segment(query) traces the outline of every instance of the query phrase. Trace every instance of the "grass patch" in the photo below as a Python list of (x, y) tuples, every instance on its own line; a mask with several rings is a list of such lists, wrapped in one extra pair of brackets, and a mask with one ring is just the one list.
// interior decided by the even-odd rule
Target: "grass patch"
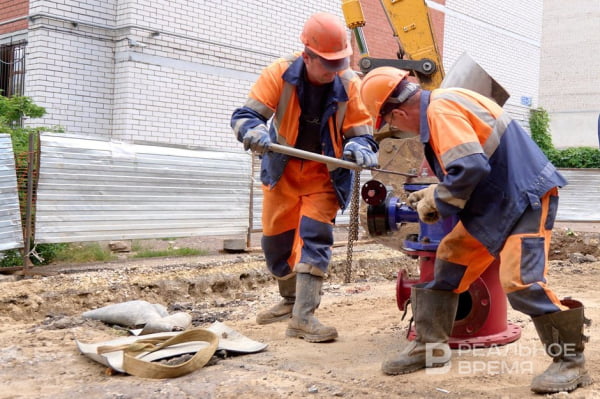
[(133, 240), (131, 243), (131, 251), (134, 252), (138, 252), (144, 250), (144, 243), (141, 241), (137, 240)]
[(54, 261), (70, 263), (76, 263), (99, 262), (115, 260), (116, 256), (112, 254), (108, 248), (103, 248), (99, 243), (78, 243), (74, 244), (70, 244), (58, 250), (55, 255)]
[(133, 258), (152, 258), (156, 257), (179, 256), (190, 256), (207, 255), (209, 251), (199, 249), (187, 248), (179, 248), (175, 249), (155, 250), (148, 249), (141, 250), (133, 255)]
[[(56, 248), (52, 258), (52, 262), (65, 263), (80, 263), (103, 262), (117, 260), (118, 256), (111, 252), (109, 248), (103, 246), (96, 242), (88, 243), (76, 243), (62, 244)], [(147, 258), (170, 257), (197, 256), (207, 255), (209, 251), (204, 249), (182, 248), (170, 248), (159, 250), (144, 248), (144, 241), (134, 240), (131, 245), (132, 253), (125, 255), (130, 258)]]

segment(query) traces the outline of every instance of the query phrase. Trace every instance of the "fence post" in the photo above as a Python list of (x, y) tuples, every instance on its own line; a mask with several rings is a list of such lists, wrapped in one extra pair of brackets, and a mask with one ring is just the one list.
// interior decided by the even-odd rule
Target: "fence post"
[(251, 155), (251, 167), (250, 182), (249, 215), (249, 225), (247, 234), (246, 245), (247, 248), (250, 248), (252, 243), (251, 240), (253, 230), (254, 206), (254, 173), (256, 158), (253, 152)]
[(23, 229), (24, 237), (24, 244), (23, 261), (24, 269), (26, 270), (32, 266), (33, 264), (30, 258), (30, 252), (32, 233), (32, 218), (33, 196), (34, 174), (34, 164), (36, 159), (35, 152), (35, 142), (37, 138), (37, 133), (31, 133), (28, 137), (28, 152), (27, 159), (28, 163), (27, 176), (27, 190), (25, 216), (25, 225)]

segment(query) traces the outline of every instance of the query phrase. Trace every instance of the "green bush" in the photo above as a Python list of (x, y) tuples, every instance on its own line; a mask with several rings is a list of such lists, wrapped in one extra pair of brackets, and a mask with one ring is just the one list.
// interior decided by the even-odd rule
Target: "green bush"
[[(56, 244), (38, 244), (35, 248), (36, 253), (40, 256), (40, 260), (34, 256), (30, 257), (33, 265), (45, 265), (50, 263), (56, 259), (57, 255), (61, 253), (68, 244), (64, 243), (60, 243)], [(4, 267), (23, 266), (23, 257), (20, 250), (12, 249), (3, 252), (3, 256), (0, 260), (0, 267)]]
[(530, 115), (529, 122), (532, 138), (544, 153), (554, 150), (554, 148), (550, 134), (550, 119), (548, 113), (542, 108), (538, 108), (530, 110)]
[(13, 145), (14, 153), (17, 154), (28, 151), (28, 147), (29, 135), (38, 132), (41, 128), (28, 128), (20, 126), (20, 122), (25, 118), (38, 118), (44, 116), (46, 112), (45, 108), (34, 104), (30, 98), (26, 97), (15, 96), (8, 98), (0, 95), (0, 133), (6, 133), (11, 135)]
[(554, 165), (561, 168), (600, 168), (600, 149), (589, 147), (574, 147), (560, 150), (556, 150), (552, 153), (550, 158)]
[(550, 133), (550, 119), (548, 113), (543, 108), (531, 109), (529, 122), (532, 138), (553, 164), (559, 168), (600, 168), (600, 149), (589, 147), (574, 147), (561, 150), (554, 148)]

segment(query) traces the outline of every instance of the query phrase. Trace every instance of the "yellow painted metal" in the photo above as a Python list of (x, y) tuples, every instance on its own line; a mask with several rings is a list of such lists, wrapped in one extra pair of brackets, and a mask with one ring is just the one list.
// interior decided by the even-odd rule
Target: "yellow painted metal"
[(348, 28), (353, 29), (359, 27), (365, 26), (365, 20), (360, 2), (359, 0), (342, 0), (342, 11)]
[(426, 78), (421, 77), (421, 83), (422, 87), (429, 90), (439, 87), (444, 76), (442, 60), (438, 51), (431, 23), (427, 5), (424, 0), (379, 0), (387, 16), (389, 22), (397, 38), (404, 53), (404, 58), (414, 60), (429, 59), (433, 61), (437, 68), (433, 74)]

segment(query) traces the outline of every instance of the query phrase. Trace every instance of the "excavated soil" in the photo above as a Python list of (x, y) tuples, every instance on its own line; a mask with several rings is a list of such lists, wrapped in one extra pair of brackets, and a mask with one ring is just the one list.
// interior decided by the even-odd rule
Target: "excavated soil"
[[(346, 284), (346, 246), (335, 246), (331, 272), (324, 284), (324, 296), (317, 314), (322, 322), (336, 327), (340, 336), (335, 342), (316, 344), (285, 337), (286, 322), (261, 326), (254, 324), (255, 313), (279, 300), (275, 284), (264, 268), (264, 258), (259, 250), (235, 254), (222, 253), (215, 244), (208, 255), (199, 257), (126, 260), (104, 264), (57, 265), (36, 269), (33, 275), (0, 275), (0, 398), (274, 398), (401, 398), (510, 398), (537, 397), (528, 390), (531, 377), (545, 369), (550, 360), (543, 354), (531, 319), (509, 308), (506, 320), (522, 328), (520, 339), (509, 345), (477, 350), (455, 350), (450, 367), (436, 373), (423, 370), (409, 375), (388, 376), (381, 373), (381, 362), (399, 350), (405, 342), (409, 316), (403, 321), (395, 300), (397, 271), (405, 268), (414, 279), (418, 277), (418, 261), (378, 241), (362, 240), (354, 244), (351, 282)], [(81, 314), (90, 309), (136, 299), (163, 304), (171, 311), (189, 311), (195, 327), (206, 327), (217, 319), (252, 339), (269, 344), (267, 349), (259, 353), (228, 357), (221, 353), (203, 368), (177, 379), (154, 380), (107, 372), (106, 368), (79, 353), (74, 341), (98, 342), (127, 334), (122, 329), (81, 318)], [(587, 317), (600, 321), (600, 298), (597, 294), (600, 277), (600, 234), (595, 225), (590, 229), (557, 228), (552, 242), (549, 284), (559, 296), (571, 296), (585, 303)], [(600, 323), (593, 323), (585, 332), (592, 337), (586, 349), (588, 367), (593, 377), (600, 376)], [(600, 383), (568, 394), (560, 393), (547, 397), (600, 398)]]

